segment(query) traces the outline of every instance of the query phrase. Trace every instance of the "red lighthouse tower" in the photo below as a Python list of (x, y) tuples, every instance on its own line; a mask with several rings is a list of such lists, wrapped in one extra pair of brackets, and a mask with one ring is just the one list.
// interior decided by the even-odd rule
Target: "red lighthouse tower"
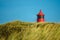
[(44, 15), (41, 10), (40, 11), (37, 16), (37, 22), (44, 22)]

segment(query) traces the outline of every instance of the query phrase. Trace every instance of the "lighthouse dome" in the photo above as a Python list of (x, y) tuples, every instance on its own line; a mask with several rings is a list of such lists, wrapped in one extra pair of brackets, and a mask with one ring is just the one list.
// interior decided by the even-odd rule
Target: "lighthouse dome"
[(40, 16), (44, 16), (44, 15), (40, 9), (40, 12), (37, 14)]

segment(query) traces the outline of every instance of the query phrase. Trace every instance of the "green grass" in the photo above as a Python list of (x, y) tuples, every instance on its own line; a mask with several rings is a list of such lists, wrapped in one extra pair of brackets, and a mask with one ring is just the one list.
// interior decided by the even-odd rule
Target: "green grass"
[(5, 24), (1, 24), (0, 27), (0, 40), (60, 40), (60, 24), (58, 23), (31, 23), (18, 21), (14, 21), (16, 22), (10, 22)]

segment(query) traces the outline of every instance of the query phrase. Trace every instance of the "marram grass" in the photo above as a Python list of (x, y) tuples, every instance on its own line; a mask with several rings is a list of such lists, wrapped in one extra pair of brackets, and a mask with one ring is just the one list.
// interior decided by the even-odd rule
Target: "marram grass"
[(0, 25), (0, 40), (60, 40), (60, 24), (56, 23), (30, 23), (17, 21), (16, 22), (12, 22)]

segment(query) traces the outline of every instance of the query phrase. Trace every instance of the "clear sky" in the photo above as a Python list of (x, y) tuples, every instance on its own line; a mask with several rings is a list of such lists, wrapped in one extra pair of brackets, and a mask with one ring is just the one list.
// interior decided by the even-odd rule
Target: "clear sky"
[(41, 8), (42, 11), (45, 15), (45, 21), (48, 22), (60, 22), (60, 0), (0, 0), (0, 23), (10, 22), (11, 21), (16, 20), (20, 20), (26, 22), (36, 22), (37, 16), (36, 16), (39, 12)]

